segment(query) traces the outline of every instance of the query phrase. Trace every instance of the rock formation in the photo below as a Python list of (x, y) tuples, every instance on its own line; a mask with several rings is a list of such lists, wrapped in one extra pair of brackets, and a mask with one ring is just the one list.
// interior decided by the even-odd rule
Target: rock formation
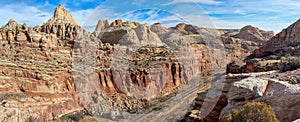
[[(213, 94), (207, 95), (207, 92), (200, 91), (199, 95), (196, 99), (194, 107), (188, 114), (188, 121), (219, 121), (219, 118), (230, 113), (231, 110), (235, 109), (239, 109), (248, 102), (256, 101), (257, 102), (264, 102), (271, 106), (273, 110), (274, 110), (279, 121), (292, 121), (297, 119), (300, 117), (299, 110), (300, 105), (298, 103), (300, 102), (299, 95), (299, 91), (300, 87), (299, 84), (291, 84), (287, 81), (281, 81), (277, 79), (285, 79), (285, 77), (297, 77), (296, 71), (298, 74), (300, 69), (293, 71), (293, 73), (285, 73), (269, 72), (257, 73), (241, 74), (227, 75), (225, 80), (220, 82), (212, 83), (210, 89), (216, 94), (221, 93), (221, 94), (217, 103), (209, 114), (204, 118), (200, 118), (199, 113), (201, 113), (200, 108), (204, 102), (205, 97), (208, 101), (214, 99)], [(274, 74), (281, 77), (274, 77), (275, 79), (271, 78)]]
[(139, 25), (141, 25), (137, 22), (124, 22), (121, 20), (116, 20), (109, 25), (112, 27), (119, 27), (126, 26), (132, 28), (134, 28), (138, 26)]
[(266, 39), (265, 41), (266, 37), (264, 37), (258, 28), (253, 27), (250, 25), (243, 27), (240, 31), (236, 36), (236, 37), (241, 38), (243, 39), (252, 41), (260, 43), (261, 42), (266, 41)]
[[(148, 107), (151, 99), (164, 99), (165, 95), (171, 94), (184, 85), (189, 84), (191, 79), (201, 72), (206, 72), (223, 64), (216, 58), (211, 58), (210, 49), (199, 37), (192, 38), (192, 34), (198, 33), (198, 31), (205, 33), (202, 37), (208, 34), (205, 29), (199, 30), (199, 28), (191, 25), (185, 25), (182, 33), (179, 26), (177, 29), (167, 29), (158, 24), (151, 26), (134, 22), (124, 22), (120, 20), (116, 20), (109, 25), (106, 20), (100, 20), (94, 33), (89, 33), (79, 27), (76, 22), (68, 12), (62, 6), (58, 6), (55, 11), (53, 17), (43, 25), (32, 28), (26, 26), (26, 24), (21, 25), (12, 19), (0, 29), (0, 68), (0, 100), (3, 106), (0, 107), (1, 114), (0, 121), (28, 121), (34, 119), (40, 121), (47, 121), (72, 112), (86, 108), (90, 114), (97, 115), (103, 114), (98, 111), (105, 109), (109, 110), (110, 107), (118, 107), (126, 111), (137, 112), (141, 112)], [(101, 107), (97, 106), (101, 102)]]
[[(161, 41), (157, 35), (153, 32), (151, 31), (149, 26), (145, 25), (142, 25), (135, 22), (123, 22), (120, 20), (115, 20), (111, 25), (111, 27), (106, 28), (101, 31), (98, 36), (98, 38), (100, 38), (103, 43), (108, 43), (112, 45), (114, 44), (127, 45), (136, 45), (141, 46), (152, 45), (161, 46), (163, 45)], [(98, 22), (98, 25), (101, 25), (101, 20), (99, 24)]]
[(0, 110), (2, 114), (0, 116), (0, 121), (29, 121), (33, 120), (40, 121), (46, 121), (52, 119), (54, 119), (60, 115), (69, 113), (73, 111), (82, 110), (83, 106), (79, 103), (70, 71), (71, 57), (71, 45), (58, 39), (59, 37), (64, 38), (69, 34), (72, 39), (76, 35), (71, 35), (71, 27), (67, 25), (77, 24), (74, 20), (70, 19), (71, 16), (60, 5), (56, 10), (54, 17), (39, 30), (39, 27), (31, 28), (27, 27), (26, 24), (21, 25), (12, 19), (0, 29), (1, 37), (0, 58), (1, 62), (0, 75), (0, 97), (1, 105)]
[[(284, 29), (279, 33), (273, 37), (269, 40), (268, 40), (266, 44), (260, 48), (254, 51), (253, 54), (256, 57), (262, 57), (266, 56), (267, 53), (270, 54), (270, 52), (277, 55), (292, 55), (298, 56), (300, 55), (298, 51), (299, 49), (298, 45), (299, 46), (300, 45), (299, 40), (300, 38), (298, 34), (299, 33), (300, 21), (299, 19), (298, 21), (297, 21), (285, 29)], [(282, 52), (286, 52), (284, 53), (282, 54)]]
[(98, 34), (105, 29), (109, 27), (109, 23), (108, 20), (104, 20), (103, 19), (99, 20), (95, 29), (95, 32)]
[(249, 55), (256, 49), (265, 44), (267, 40), (271, 38), (274, 34), (274, 32), (272, 31), (264, 31), (249, 25), (244, 27), (240, 30), (220, 30), (220, 31), (225, 34), (222, 34), (222, 40), (226, 49), (227, 57), (227, 64), (228, 64), (234, 61), (240, 61), (244, 59)]
[[(288, 56), (289, 57), (294, 57), (298, 58), (299, 55), (300, 57), (299, 46), (299, 38), (297, 33), (299, 33), (299, 25), (300, 21), (298, 19), (298, 21), (294, 23), (287, 28), (282, 30), (283, 31), (279, 33), (271, 38), (258, 48), (253, 50), (249, 50), (251, 51), (251, 55), (248, 53), (247, 57), (243, 65), (236, 67), (236, 62), (231, 65), (228, 66), (228, 73), (232, 73), (251, 72), (267, 71), (274, 70), (278, 70), (280, 66), (279, 65), (281, 61), (281, 59)], [(245, 71), (246, 67), (249, 67), (246, 69), (252, 69), (250, 70), (246, 70)], [(263, 34), (266, 35), (270, 35), (268, 34)], [(265, 36), (268, 37), (270, 36)]]
[(66, 12), (68, 11), (60, 5), (55, 9), (54, 16), (48, 20), (45, 24), (41, 26), (41, 32), (44, 32), (50, 34), (54, 34), (56, 35), (58, 39), (64, 40), (68, 39), (69, 40), (74, 40), (78, 33), (77, 32), (80, 28), (77, 24), (77, 23), (73, 18), (70, 13)]
[(151, 25), (150, 30), (151, 28), (151, 31), (158, 34), (168, 32), (168, 30), (159, 23), (154, 23), (156, 24)]
[(180, 33), (185, 35), (188, 34), (199, 34), (199, 31), (198, 33), (197, 28), (191, 25), (183, 23), (179, 23), (181, 24), (175, 25), (177, 26), (173, 28), (174, 30)]
[[(157, 23), (150, 26), (133, 22), (124, 22), (118, 19), (109, 24), (107, 20), (99, 20), (95, 32), (90, 33), (81, 28), (63, 6), (59, 6), (55, 9), (54, 16), (43, 25), (31, 28), (24, 24), (19, 24), (12, 19), (0, 29), (0, 104), (0, 121), (29, 121), (33, 119), (39, 121), (48, 121), (75, 111), (85, 109), (90, 115), (104, 116), (111, 114), (109, 110), (119, 109), (133, 113), (145, 113), (158, 108), (152, 107), (163, 102), (186, 85), (191, 84), (200, 73), (214, 73), (214, 69), (224, 68), (225, 64), (243, 59), (254, 50), (265, 43), (265, 41), (272, 37), (272, 32), (260, 30), (249, 25), (239, 30), (220, 30), (204, 28), (182, 23), (168, 29)], [(276, 111), (281, 120), (293, 120), (292, 116), (298, 117), (297, 110), (292, 109), (292, 114), (285, 118), (279, 114), (284, 113), (299, 101), (291, 96), (297, 96), (299, 81), (291, 80), (291, 84), (264, 78), (249, 78), (241, 80), (231, 79), (224, 82), (227, 88), (217, 91), (222, 93), (217, 104), (207, 118), (201, 118), (205, 121), (218, 121), (219, 116), (232, 108), (239, 107), (237, 103), (243, 103), (248, 100), (266, 101), (272, 106), (277, 107)], [(189, 121), (200, 120), (196, 114), (201, 113), (199, 109), (204, 101), (200, 93), (196, 100), (195, 110), (190, 112)], [(241, 65), (246, 65), (245, 72), (252, 72), (255, 62), (240, 62)], [(297, 34), (279, 35), (270, 40), (278, 39), (283, 36), (297, 40)], [(274, 98), (293, 101), (291, 104), (284, 104)], [(240, 65), (232, 65), (230, 72), (244, 72), (234, 68)], [(272, 92), (281, 87), (289, 92)], [(285, 29), (289, 31), (297, 33), (296, 29)], [(293, 78), (282, 77), (282, 80)], [(218, 87), (216, 82), (212, 87)], [(267, 43), (273, 44), (273, 40)], [(204, 87), (204, 91), (210, 87)], [(271, 94), (270, 98), (266, 94)], [(275, 101), (273, 105), (270, 101)], [(241, 91), (236, 93), (232, 91)], [(226, 50), (227, 62), (225, 55)], [(268, 77), (276, 77), (271, 75)]]
[(229, 103), (222, 111), (222, 115), (227, 114), (234, 108), (236, 109), (239, 108), (248, 101), (261, 101), (265, 102), (271, 106), (275, 112), (277, 117), (280, 121), (292, 121), (300, 117), (299, 110), (300, 105), (298, 103), (300, 102), (299, 95), (299, 91), (300, 87), (298, 83), (293, 85), (283, 81), (279, 81), (275, 79), (263, 79), (251, 77), (248, 78), (234, 83), (233, 84), (233, 85), (229, 91), (227, 96), (228, 98), (228, 103)]

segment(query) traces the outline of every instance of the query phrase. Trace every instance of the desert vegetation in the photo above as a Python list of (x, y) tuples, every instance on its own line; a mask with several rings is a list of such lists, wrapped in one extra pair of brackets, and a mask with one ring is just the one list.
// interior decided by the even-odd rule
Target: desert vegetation
[(280, 64), (279, 68), (280, 66), (280, 71), (283, 72), (295, 70), (299, 68), (300, 68), (300, 58), (298, 57), (288, 57), (290, 58), (285, 58), (281, 60)]
[(247, 103), (242, 109), (239, 110), (233, 109), (230, 114), (223, 117), (222, 120), (224, 122), (278, 122), (278, 121), (274, 112), (271, 107), (269, 107), (266, 103), (260, 102), (249, 102), (251, 103)]

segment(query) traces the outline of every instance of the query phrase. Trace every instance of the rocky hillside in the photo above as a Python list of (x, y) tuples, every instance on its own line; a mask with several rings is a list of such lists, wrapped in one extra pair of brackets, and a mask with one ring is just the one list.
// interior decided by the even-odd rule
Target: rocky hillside
[(300, 24), (300, 20), (297, 21), (285, 29), (284, 29), (279, 33), (270, 39), (265, 45), (260, 48), (256, 50), (255, 49), (254, 56), (257, 57), (264, 57), (272, 54), (279, 55), (285, 55), (298, 56), (300, 55), (299, 50), (299, 45), (300, 45), (299, 41), (300, 39), (298, 34), (299, 32)]
[(0, 109), (1, 113), (0, 118), (1, 121), (28, 121), (35, 120), (42, 121), (51, 120), (75, 111), (86, 109), (88, 114), (101, 116), (111, 113), (111, 110), (116, 108), (133, 113), (140, 113), (150, 111), (154, 109), (164, 101), (175, 94), (185, 85), (190, 84), (199, 84), (198, 81), (191, 82), (192, 79), (202, 72), (208, 72), (224, 64), (221, 50), (216, 47), (222, 43), (214, 44), (212, 47), (208, 42), (216, 42), (219, 40), (218, 35), (218, 31), (210, 29), (199, 28), (191, 25), (184, 24), (180, 24), (173, 28), (168, 29), (163, 27), (158, 23), (150, 26), (133, 22), (124, 22), (117, 20), (110, 24), (105, 20), (100, 20), (94, 33), (87, 32), (81, 28), (63, 6), (58, 6), (54, 12), (54, 16), (47, 21), (44, 25), (32, 28), (28, 27), (24, 24), (20, 25), (16, 21), (11, 20), (0, 29), (0, 68), (0, 97), (1, 104)]
[(278, 70), (280, 67), (280, 62), (286, 58), (299, 58), (300, 54), (299, 44), (299, 39), (298, 35), (300, 26), (299, 25), (300, 21), (298, 19), (298, 21), (294, 23), (285, 29), (284, 29), (279, 33), (271, 38), (266, 42), (258, 48), (254, 50), (251, 54), (252, 55), (247, 55), (247, 58), (242, 62), (235, 62), (230, 64), (227, 68), (227, 72), (230, 73), (252, 72), (256, 72), (274, 70)]
[[(153, 116), (162, 115), (155, 120), (163, 120), (174, 121), (180, 119), (189, 106), (191, 101), (195, 98), (198, 87), (203, 86), (202, 91), (208, 90), (210, 78), (204, 79), (203, 73), (210, 77), (218, 73), (223, 74), (227, 63), (244, 59), (257, 48), (264, 45), (273, 36), (273, 32), (260, 30), (249, 25), (239, 30), (220, 30), (204, 28), (182, 23), (170, 28), (165, 28), (159, 23), (149, 25), (136, 22), (124, 22), (120, 20), (116, 20), (110, 23), (106, 20), (99, 20), (94, 32), (88, 32), (81, 28), (64, 7), (58, 6), (55, 10), (54, 15), (44, 25), (31, 28), (24, 24), (20, 24), (12, 19), (0, 29), (0, 117), (0, 121), (46, 121), (66, 118), (67, 116), (75, 122), (81, 118), (72, 119), (72, 113), (90, 115), (112, 119), (136, 120), (153, 120)], [(208, 120), (217, 120), (226, 105), (231, 103), (232, 98), (226, 96), (227, 92), (222, 94), (216, 107)], [(196, 108), (202, 105), (201, 94), (196, 100)], [(147, 114), (143, 119), (134, 115)], [(177, 113), (176, 117), (166, 116)], [(200, 112), (196, 110), (190, 113)], [(190, 119), (197, 120), (191, 117)]]
[(272, 31), (267, 31), (261, 30), (252, 26), (248, 25), (239, 30), (219, 30), (222, 35), (221, 34), (222, 42), (224, 43), (226, 54), (227, 60), (227, 64), (231, 63), (234, 61), (244, 63), (240, 61), (244, 60), (248, 55), (249, 55), (256, 49), (265, 44), (267, 40), (274, 36), (274, 32)]

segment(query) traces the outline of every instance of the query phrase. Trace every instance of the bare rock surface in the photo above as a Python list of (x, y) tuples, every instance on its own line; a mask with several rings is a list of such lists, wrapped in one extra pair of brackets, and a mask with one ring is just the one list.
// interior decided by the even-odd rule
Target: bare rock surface
[(248, 40), (256, 42), (261, 42), (265, 41), (265, 40), (262, 34), (259, 30), (258, 28), (253, 27), (250, 25), (243, 27), (240, 31), (236, 36), (237, 37)]
[[(0, 99), (1, 103), (0, 110), (2, 114), (0, 116), (0, 121), (25, 121), (33, 119), (40, 121), (45, 121), (52, 120), (72, 112), (85, 109), (89, 110), (90, 114), (100, 116), (119, 117), (120, 115), (111, 115), (113, 110), (116, 108), (133, 113), (147, 113), (163, 106), (161, 103), (173, 97), (180, 88), (192, 83), (191, 81), (198, 73), (207, 72), (222, 65), (222, 57), (220, 51), (216, 47), (212, 50), (201, 40), (212, 31), (218, 31), (206, 29), (199, 30), (198, 26), (184, 25), (175, 29), (167, 29), (158, 24), (151, 26), (134, 22), (124, 22), (120, 20), (116, 20), (110, 24), (105, 20), (100, 20), (94, 33), (90, 33), (82, 29), (77, 24), (70, 14), (62, 6), (58, 6), (55, 11), (53, 17), (48, 20), (44, 25), (31, 28), (24, 24), (19, 24), (15, 21), (11, 20), (0, 29)], [(207, 39), (211, 41), (220, 41), (215, 39), (212, 33)], [(197, 37), (193, 38), (199, 31), (203, 32), (202, 37)], [(216, 58), (212, 58), (211, 52), (216, 55)], [(178, 104), (174, 101), (170, 106)], [(187, 92), (191, 89), (186, 87)], [(198, 81), (192, 81), (198, 83)]]
[(268, 84), (267, 80), (265, 80), (257, 78), (250, 77), (245, 79), (244, 79), (238, 82), (233, 83), (232, 86), (227, 95), (230, 101), (232, 101), (237, 100), (235, 101), (242, 100), (250, 100), (259, 97), (263, 96), (264, 93), (266, 89)]
[[(183, 86), (193, 83), (190, 81), (200, 73), (210, 73), (213, 69), (217, 69), (233, 61), (242, 60), (248, 54), (261, 45), (272, 36), (272, 32), (263, 31), (253, 27), (247, 26), (240, 30), (219, 30), (199, 27), (183, 23), (171, 28), (166, 28), (158, 23), (150, 26), (133, 22), (124, 22), (120, 20), (116, 20), (109, 24), (107, 20), (100, 20), (93, 34), (82, 29), (63, 6), (57, 6), (53, 17), (43, 25), (31, 28), (24, 24), (19, 24), (12, 19), (0, 29), (0, 99), (1, 103), (0, 110), (0, 121), (25, 121), (35, 117), (42, 121), (51, 120), (74, 111), (88, 109), (91, 115), (108, 116), (112, 118), (121, 117), (118, 112), (105, 113), (104, 110), (113, 110), (117, 108), (133, 113), (144, 113), (163, 108), (161, 104), (176, 94)], [(273, 107), (281, 120), (291, 120), (298, 116), (299, 88), (297, 79), (298, 71), (292, 73), (271, 75), (267, 78), (275, 78), (280, 75), (279, 81), (262, 77), (246, 76), (236, 79), (230, 78), (223, 82), (217, 82), (210, 86), (216, 90), (211, 93), (204, 92), (210, 87), (206, 82), (196, 98), (195, 107), (189, 116), (191, 121), (217, 121), (222, 111), (229, 111), (233, 108), (238, 108), (246, 102), (250, 100), (265, 101)], [(197, 114), (201, 113), (200, 109), (204, 101), (202, 92), (206, 94), (211, 94), (209, 101), (217, 100), (217, 104), (207, 118), (198, 118)], [(282, 117), (287, 111), (291, 112), (288, 116)], [(226, 62), (224, 52), (225, 50), (228, 57)], [(281, 80), (290, 80), (290, 84)], [(225, 49), (221, 46), (225, 44)], [(222, 96), (216, 99), (218, 95)]]
[(220, 115), (225, 115), (229, 113), (232, 109), (238, 109), (242, 107), (242, 105), (243, 105), (250, 101), (255, 101), (264, 102), (271, 106), (275, 112), (277, 117), (280, 121), (291, 121), (296, 119), (300, 117), (298, 108), (300, 107), (298, 103), (300, 102), (299, 96), (300, 86), (299, 84), (289, 84), (288, 82), (282, 81), (276, 79), (272, 79), (264, 77), (257, 78), (253, 77), (250, 77), (233, 83), (227, 95), (229, 104), (222, 110), (222, 114)]
[(103, 43), (108, 43), (112, 45), (114, 44), (127, 45), (137, 45), (142, 46), (151, 45), (162, 46), (163, 44), (157, 34), (151, 31), (149, 26), (145, 25), (136, 24), (131, 22), (125, 22), (121, 24), (119, 23), (122, 23), (117, 20), (110, 25), (114, 25), (113, 26), (105, 29), (100, 33), (99, 32), (98, 38), (100, 38), (101, 39)]

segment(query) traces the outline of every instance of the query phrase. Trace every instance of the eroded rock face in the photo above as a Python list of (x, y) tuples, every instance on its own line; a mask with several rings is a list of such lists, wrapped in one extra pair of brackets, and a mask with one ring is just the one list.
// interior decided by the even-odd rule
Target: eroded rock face
[(10, 19), (6, 25), (3, 25), (5, 26), (1, 29), (6, 29), (13, 30), (17, 29), (19, 26), (19, 25), (15, 20), (11, 19)]
[(276, 73), (268, 75), (263, 76), (266, 77), (271, 78), (275, 79), (275, 78), (280, 80), (281, 81), (287, 81), (291, 84), (299, 84), (300, 82), (300, 69), (296, 69), (298, 70), (289, 71), (282, 73)]
[(138, 36), (139, 41), (141, 45), (152, 45), (161, 46), (163, 45), (159, 37), (158, 37), (156, 33), (152, 32), (149, 27), (150, 26), (139, 25), (138, 27), (134, 28), (135, 31), (137, 36)]
[(268, 83), (268, 81), (263, 79), (255, 78), (250, 77), (242, 80), (238, 82), (233, 83), (232, 86), (229, 91), (227, 95), (228, 98), (230, 102), (237, 102), (241, 101), (250, 100), (263, 96), (264, 93), (267, 87)]
[[(250, 65), (252, 65), (252, 70), (248, 70), (248, 71), (257, 72), (262, 71), (279, 70), (280, 65), (280, 61), (282, 57), (293, 57), (297, 58), (300, 54), (299, 49), (299, 38), (297, 33), (299, 33), (299, 19), (298, 21), (294, 23), (285, 29), (284, 29), (279, 33), (271, 38), (258, 48), (253, 50), (249, 50), (252, 52), (250, 53), (245, 61), (246, 65), (242, 66), (242, 68), (240, 69), (236, 69), (231, 66), (228, 67), (229, 71), (227, 72), (231, 73), (235, 73), (236, 70), (242, 70), (249, 66)], [(262, 32), (261, 30), (261, 34), (266, 36), (264, 37), (271, 37), (267, 35), (271, 35), (265, 33), (266, 31)], [(242, 72), (238, 72), (236, 73), (240, 73)]]
[[(53, 18), (56, 19), (62, 19), (62, 20), (63, 22), (61, 23), (71, 23), (73, 25), (77, 25), (77, 23), (73, 18), (71, 14), (67, 12), (67, 11), (63, 6), (59, 5), (55, 10)], [(61, 18), (65, 18), (63, 19)]]
[[(223, 58), (217, 47), (210, 47), (205, 44), (203, 40), (210, 41), (217, 41), (218, 34), (216, 30), (206, 29), (200, 29), (194, 26), (182, 24), (173, 29), (167, 29), (158, 24), (151, 26), (151, 27), (134, 22), (124, 22), (117, 20), (108, 27), (108, 22), (104, 20), (99, 22), (95, 33), (90, 34), (79, 27), (72, 17), (63, 7), (59, 6), (56, 9), (53, 17), (43, 25), (32, 28), (27, 27), (26, 24), (21, 25), (11, 19), (0, 31), (0, 100), (3, 105), (0, 108), (1, 113), (0, 120), (5, 121), (25, 121), (36, 117), (38, 121), (46, 121), (77, 110), (81, 110), (85, 107), (96, 108), (94, 105), (101, 104), (103, 108), (96, 109), (105, 109), (112, 106), (117, 107), (130, 111), (136, 109), (140, 109), (145, 101), (167, 94), (171, 94), (183, 85), (188, 84), (191, 79), (201, 72), (207, 72), (224, 64), (221, 60)], [(81, 69), (87, 69), (93, 67), (87, 72), (81, 72)], [(132, 100), (131, 97), (136, 97), (140, 99)], [(84, 77), (80, 77), (80, 73), (84, 73)], [(95, 115), (103, 114), (96, 111)], [(92, 67), (85, 67), (84, 63)], [(79, 67), (74, 66), (77, 62)], [(78, 83), (85, 82), (82, 84), (75, 84)], [(116, 99), (114, 96), (120, 96)], [(98, 36), (96, 32), (100, 32)]]
[[(41, 30), (38, 26), (32, 29), (26, 26), (26, 24), (21, 25), (11, 19), (4, 27), (0, 29), (1, 36), (0, 45), (1, 43), (0, 52), (0, 73), (0, 97), (1, 105), (0, 110), (2, 114), (0, 116), (0, 121), (30, 121), (34, 120), (39, 121), (47, 121), (55, 118), (63, 114), (66, 114), (74, 111), (84, 109), (78, 99), (71, 73), (71, 45), (66, 41), (60, 41), (59, 37), (67, 36), (59, 32), (55, 34), (51, 32), (47, 33), (41, 32)], [(57, 25), (64, 25), (60, 18), (64, 18), (67, 20), (69, 14), (66, 13), (63, 8), (59, 7), (56, 10), (53, 21), (55, 20)], [(55, 26), (42, 26), (45, 28), (51, 28), (55, 30)], [(75, 24), (71, 19), (70, 23)], [(57, 31), (63, 31), (62, 29)]]
[[(102, 42), (96, 50), (96, 56), (100, 56), (96, 60), (96, 66), (95, 73), (88, 73), (88, 80), (91, 81), (92, 87), (96, 86), (100, 86), (102, 92), (109, 98), (108, 102), (127, 111), (140, 112), (149, 110), (142, 104), (148, 102), (155, 98), (165, 94), (170, 94), (184, 85), (189, 84), (189, 81), (199, 73), (209, 71), (215, 67), (219, 67), (224, 64), (220, 59), (223, 56), (218, 52), (216, 46), (212, 51), (209, 47), (202, 43), (191, 43), (192, 41), (188, 38), (173, 30), (167, 31), (159, 31), (160, 33), (155, 33), (146, 25), (129, 26), (123, 24), (124, 22), (116, 21), (114, 25), (107, 28), (102, 31), (97, 36)], [(83, 58), (77, 60), (85, 60), (87, 52), (91, 47), (85, 47), (88, 43), (81, 43), (76, 50), (80, 50), (81, 53), (77, 53)], [(86, 105), (90, 102), (96, 105), (102, 100), (95, 101), (83, 95)], [(212, 41), (217, 41), (213, 34), (206, 38)], [(203, 35), (209, 34), (209, 29), (203, 29)], [(91, 95), (96, 90), (86, 89)], [(142, 98), (143, 102), (132, 98)], [(92, 107), (88, 107), (89, 109), (93, 109)], [(215, 57), (211, 55), (213, 53)]]

